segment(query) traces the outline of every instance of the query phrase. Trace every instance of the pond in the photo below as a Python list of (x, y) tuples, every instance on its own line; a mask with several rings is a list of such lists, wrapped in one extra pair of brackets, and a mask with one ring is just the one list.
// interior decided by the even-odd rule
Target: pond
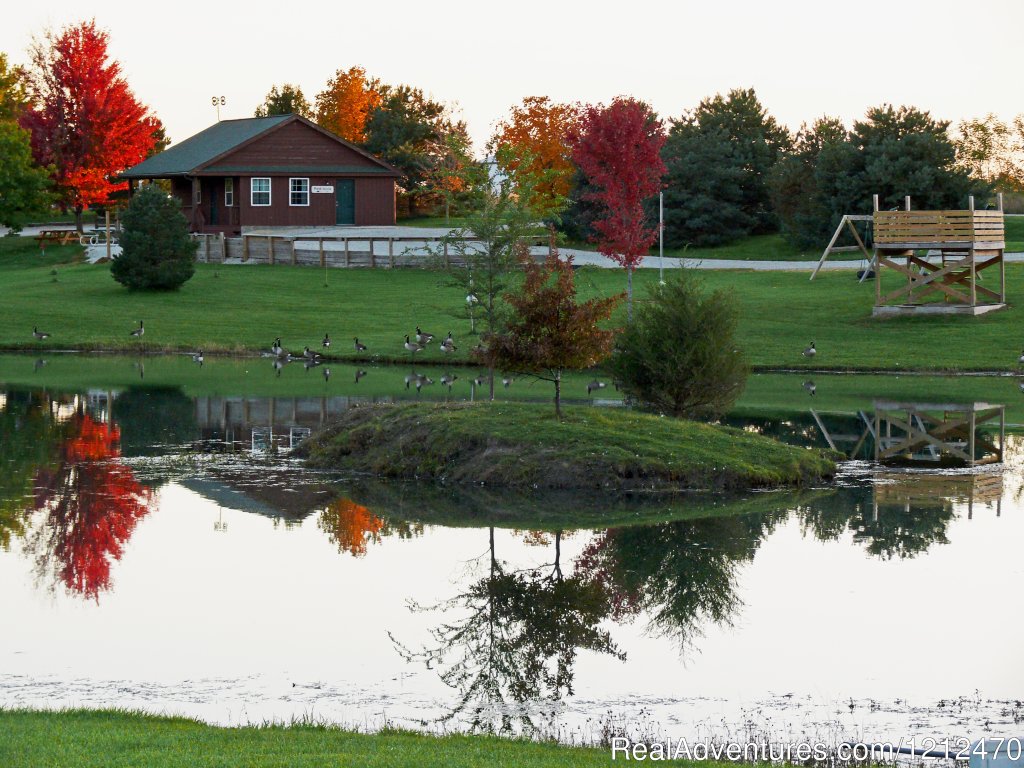
[[(191, 715), (222, 724), (314, 718), (370, 730), (389, 724), (430, 730), (492, 730), (597, 742), (619, 732), (677, 738), (754, 732), (784, 738), (875, 739), (1017, 731), (1024, 720), (1020, 541), (1024, 540), (1024, 398), (1015, 379), (849, 376), (756, 376), (728, 422), (802, 445), (832, 446), (852, 457), (835, 484), (792, 492), (761, 492), (740, 497), (516, 494), (481, 488), (459, 490), (310, 472), (288, 454), (311, 430), (356, 401), (487, 397), (479, 371), (387, 368), (275, 369), (265, 360), (209, 360), (201, 367), (182, 356), (140, 359), (53, 355), (44, 362), (25, 356), (0, 356), (0, 615), (0, 706), (114, 706)], [(621, 406), (613, 386), (587, 391), (590, 375), (567, 386), (578, 405)], [(549, 399), (548, 389), (522, 381), (496, 382), (497, 398)]]

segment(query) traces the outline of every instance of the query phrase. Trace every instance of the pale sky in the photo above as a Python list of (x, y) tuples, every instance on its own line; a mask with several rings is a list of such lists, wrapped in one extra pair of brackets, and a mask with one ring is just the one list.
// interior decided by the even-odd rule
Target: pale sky
[(32, 34), (92, 16), (111, 33), (111, 52), (121, 62), (133, 90), (163, 121), (171, 138), (178, 142), (215, 122), (211, 95), (226, 96), (222, 118), (249, 117), (273, 84), (300, 84), (310, 102), (336, 69), (359, 65), (386, 82), (417, 85), (439, 100), (455, 104), (480, 149), (499, 120), (526, 95), (547, 95), (558, 101), (606, 102), (617, 95), (631, 95), (649, 102), (663, 118), (675, 117), (707, 95), (752, 85), (775, 118), (794, 129), (824, 113), (841, 117), (847, 124), (878, 103), (912, 104), (953, 122), (993, 112), (1007, 120), (1024, 110), (1018, 35), (1024, 23), (1024, 1), (955, 2), (943, 0), (780, 1), (572, 2), (524, 0), (517, 2), (422, 1), (241, 3), (181, 0), (156, 5), (121, 1), (50, 0), (9, 4), (0, 25), (0, 48), (15, 62), (24, 62)]

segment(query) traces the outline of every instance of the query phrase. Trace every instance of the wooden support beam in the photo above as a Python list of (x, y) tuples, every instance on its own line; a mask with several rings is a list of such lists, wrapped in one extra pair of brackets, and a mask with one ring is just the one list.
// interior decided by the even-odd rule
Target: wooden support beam
[(291, 248), (291, 263), (293, 266), (297, 264), (296, 239), (292, 238), (290, 242)]
[(344, 264), (347, 269), (350, 265), (350, 256), (349, 241), (348, 237), (343, 238), (344, 246)]
[(318, 245), (320, 265), (322, 267), (326, 266), (325, 260), (324, 241), (322, 237), (318, 239)]
[(269, 252), (269, 262), (271, 265), (275, 264), (274, 236), (268, 236)]
[(243, 234), (242, 237), (243, 254), (242, 258), (243, 262), (248, 262), (250, 257), (249, 246), (249, 236)]

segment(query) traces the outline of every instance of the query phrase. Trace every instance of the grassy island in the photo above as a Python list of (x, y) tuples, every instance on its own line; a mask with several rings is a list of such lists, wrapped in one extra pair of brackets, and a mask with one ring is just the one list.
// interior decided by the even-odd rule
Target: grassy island
[(794, 447), (742, 430), (614, 409), (568, 410), (560, 422), (549, 405), (497, 403), (418, 404), (354, 407), (303, 445), (301, 452), (313, 466), (370, 473), (381, 477), (520, 488), (681, 489), (733, 490), (803, 484), (831, 475), (836, 467), (829, 457), (819, 452)]

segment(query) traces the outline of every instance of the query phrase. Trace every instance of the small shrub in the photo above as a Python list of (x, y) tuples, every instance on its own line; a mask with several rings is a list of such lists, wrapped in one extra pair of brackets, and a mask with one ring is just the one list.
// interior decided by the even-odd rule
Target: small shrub
[(191, 278), (195, 270), (195, 255), (198, 244), (189, 236), (188, 225), (178, 202), (156, 186), (147, 186), (135, 193), (122, 219), (121, 254), (111, 264), (111, 273), (115, 280), (131, 289), (175, 290)]
[(706, 294), (700, 281), (685, 270), (680, 277), (653, 288), (648, 301), (639, 305), (635, 320), (618, 336), (610, 367), (626, 394), (645, 406), (679, 417), (712, 420), (725, 412), (742, 392), (748, 372), (746, 361), (736, 342), (737, 313), (733, 299), (724, 290)]

